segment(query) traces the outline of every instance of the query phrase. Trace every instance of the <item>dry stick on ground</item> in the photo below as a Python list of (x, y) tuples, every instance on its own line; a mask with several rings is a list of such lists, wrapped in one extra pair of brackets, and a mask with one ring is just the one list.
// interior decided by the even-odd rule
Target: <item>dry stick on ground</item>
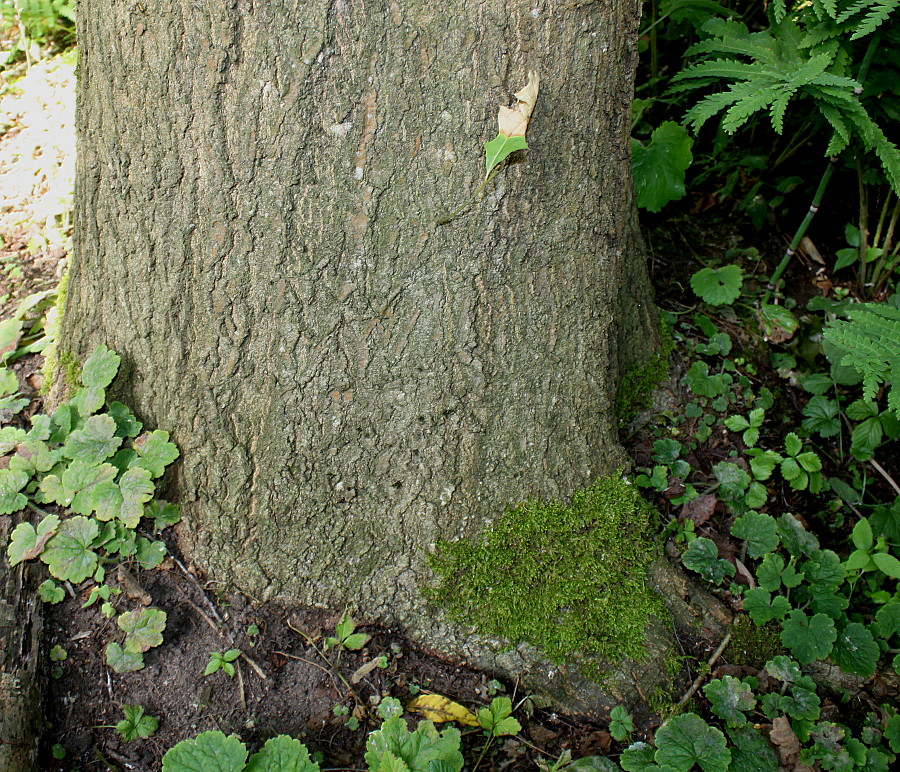
[(731, 639), (732, 635), (730, 629), (710, 658), (707, 663), (708, 671), (702, 672), (697, 677), (683, 696), (676, 705), (678, 707), (685, 705), (694, 695), (711, 671), (712, 667), (724, 651)]
[(288, 627), (295, 632), (302, 636), (313, 649), (345, 686), (353, 697), (356, 703), (360, 706), (365, 707), (361, 699), (346, 679), (341, 674), (314, 642), (311, 637), (288, 621)]
[(870, 462), (873, 466), (893, 488), (899, 496), (900, 494), (900, 487), (892, 477), (873, 457)]

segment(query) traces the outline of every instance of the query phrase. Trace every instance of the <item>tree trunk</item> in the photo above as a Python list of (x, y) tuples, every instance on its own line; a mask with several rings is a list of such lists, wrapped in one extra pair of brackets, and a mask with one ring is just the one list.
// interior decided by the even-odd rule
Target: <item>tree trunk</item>
[[(650, 347), (652, 310), (635, 308), (632, 289), (647, 283), (634, 244), (628, 139), (639, 3), (634, 0), (574, 3), (569, 0), (450, 0), (440, 4), (381, 0), (220, 0), (175, 4), (83, 0), (80, 10), (76, 240), (62, 334), (63, 349), (81, 358), (101, 341), (124, 356), (119, 396), (153, 424), (171, 431), (181, 450), (175, 488), (187, 516), (179, 534), (184, 548), (205, 570), (259, 598), (356, 609), (447, 650), (461, 651), (461, 634), (424, 616), (419, 589), (429, 574), (423, 557), (437, 541), (478, 534), (509, 505), (531, 496), (560, 499), (624, 464), (612, 412), (619, 363)], [(483, 142), (495, 136), (497, 111), (525, 82), (529, 68), (542, 76), (526, 152), (502, 171), (471, 211), (443, 226), (434, 222), (464, 201), (485, 176)]]
[(5, 547), (18, 520), (18, 516), (0, 518), (0, 565), (0, 769), (4, 772), (36, 772), (38, 768), (38, 749), (45, 721), (42, 708), (46, 681), (46, 660), (42, 638), (43, 625), (42, 604), (37, 594), (37, 587), (43, 577), (39, 566), (24, 563), (10, 568)]

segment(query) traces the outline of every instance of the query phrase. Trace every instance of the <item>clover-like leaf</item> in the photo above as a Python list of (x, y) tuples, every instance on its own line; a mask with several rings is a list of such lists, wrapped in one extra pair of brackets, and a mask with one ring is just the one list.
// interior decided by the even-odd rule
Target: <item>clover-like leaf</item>
[(115, 642), (110, 642), (107, 646), (105, 652), (106, 663), (110, 667), (117, 673), (123, 673), (136, 672), (144, 667), (143, 655), (138, 652), (129, 652), (124, 650), (121, 645)]
[(793, 609), (782, 624), (781, 643), (789, 649), (796, 660), (802, 665), (809, 664), (817, 659), (824, 659), (831, 653), (833, 644), (836, 639), (837, 635), (833, 620), (820, 612), (809, 618), (802, 610)]
[(70, 581), (77, 584), (83, 581), (93, 574), (98, 564), (97, 554), (91, 549), (92, 541), (97, 535), (99, 528), (97, 521), (83, 516), (76, 516), (67, 519), (60, 525), (55, 535), (51, 538), (41, 556), (41, 560), (47, 565), (52, 576), (63, 581)]
[(735, 567), (729, 562), (718, 558), (718, 550), (716, 546), (711, 540), (701, 537), (693, 540), (682, 556), (682, 563), (691, 570), (695, 571), (712, 584), (719, 584), (727, 576), (735, 576)]
[(116, 376), (121, 359), (119, 355), (107, 348), (104, 344), (100, 344), (87, 359), (82, 367), (81, 378), (82, 384), (87, 387), (96, 387), (107, 388)]
[(731, 760), (731, 755), (727, 748), (726, 739), (721, 731), (709, 725), (694, 713), (686, 713), (674, 717), (657, 731), (655, 739), (657, 747), (655, 759), (660, 766), (669, 765), (679, 772), (687, 772), (695, 763), (706, 772), (726, 772)]
[(162, 772), (243, 772), (248, 753), (245, 745), (235, 735), (225, 736), (221, 731), (209, 731), (201, 733), (194, 738), (181, 741), (163, 755)]
[(38, 588), (38, 595), (42, 601), (54, 605), (62, 601), (65, 596), (65, 591), (55, 582), (51, 579), (46, 579)]
[(118, 617), (117, 624), (126, 634), (124, 650), (130, 653), (143, 653), (153, 647), (158, 646), (163, 642), (162, 632), (166, 625), (167, 613), (155, 608), (149, 607), (130, 612), (125, 612)]
[(146, 715), (143, 707), (138, 705), (122, 705), (124, 719), (116, 724), (116, 729), (125, 741), (129, 742), (139, 739), (145, 739), (151, 736), (158, 728), (158, 721), (154, 716)]
[(751, 511), (736, 519), (731, 529), (731, 534), (736, 537), (747, 541), (747, 552), (751, 558), (759, 558), (777, 548), (779, 541), (776, 521), (769, 515)]
[(161, 430), (156, 430), (151, 433), (146, 433), (134, 440), (133, 446), (138, 455), (137, 459), (131, 462), (130, 468), (140, 467), (148, 470), (153, 478), (159, 477), (164, 473), (165, 467), (174, 461), (180, 455), (177, 446), (169, 441), (169, 433)]
[(148, 502), (152, 497), (155, 487), (151, 479), (151, 472), (143, 468), (131, 468), (122, 475), (119, 481), (119, 486), (123, 501), (118, 516), (121, 521), (129, 528), (136, 528), (144, 513), (144, 503)]
[(320, 768), (318, 764), (312, 760), (305, 745), (299, 741), (286, 735), (280, 735), (268, 740), (260, 751), (250, 757), (244, 772), (317, 772)]
[[(840, 433), (840, 414), (838, 405), (836, 401), (822, 396), (813, 396), (802, 411), (805, 418), (802, 424), (803, 428), (812, 433), (816, 433), (825, 438), (835, 436)], [(831, 384), (829, 378), (828, 380), (829, 387)]]
[(479, 725), (493, 737), (497, 737), (505, 735), (514, 735), (521, 731), (521, 726), (517, 720), (511, 717), (512, 707), (510, 699), (506, 697), (495, 697), (489, 707), (478, 710), (476, 716)]
[(622, 706), (616, 706), (611, 709), (610, 716), (609, 732), (617, 742), (622, 742), (635, 728), (631, 714)]
[(47, 542), (56, 532), (60, 523), (60, 518), (55, 515), (46, 515), (36, 529), (28, 522), (19, 523), (13, 531), (7, 551), (10, 567), (14, 566), (21, 562), (39, 557)]
[(853, 622), (845, 626), (837, 636), (831, 651), (831, 659), (842, 671), (867, 678), (871, 677), (875, 671), (880, 652), (879, 648), (872, 634), (866, 627), (859, 623)]
[(755, 707), (756, 701), (749, 686), (731, 676), (726, 675), (721, 679), (715, 679), (709, 682), (703, 689), (705, 695), (710, 700), (711, 708), (714, 714), (725, 721), (727, 726), (736, 727), (746, 723), (747, 719), (742, 711), (750, 711)]
[(748, 613), (755, 624), (761, 626), (774, 619), (783, 619), (791, 608), (789, 601), (783, 595), (776, 595), (773, 600), (770, 592), (759, 587), (745, 592), (743, 599), (743, 609)]

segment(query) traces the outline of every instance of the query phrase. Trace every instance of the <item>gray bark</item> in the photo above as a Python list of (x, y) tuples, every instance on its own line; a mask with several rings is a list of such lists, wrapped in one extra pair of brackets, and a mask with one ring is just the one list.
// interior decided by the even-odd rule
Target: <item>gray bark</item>
[[(464, 651), (463, 634), (424, 616), (418, 588), (429, 577), (423, 556), (439, 540), (478, 534), (509, 505), (531, 496), (560, 498), (624, 464), (611, 411), (619, 361), (630, 361), (617, 342), (646, 351), (651, 312), (618, 316), (624, 275), (647, 281), (633, 257), (628, 133), (639, 4), (636, 0), (573, 3), (568, 0), (449, 0), (439, 4), (380, 0), (210, 0), (169, 4), (82, 0), (80, 11), (76, 245), (62, 335), (63, 347), (81, 358), (102, 341), (124, 356), (119, 396), (152, 424), (170, 430), (182, 453), (173, 482), (187, 517), (179, 533), (184, 548), (203, 569), (259, 598), (357, 609), (449, 651)], [(483, 177), (483, 142), (495, 136), (497, 107), (524, 85), (528, 69), (541, 73), (541, 89), (524, 156), (503, 171), (473, 211), (440, 228), (434, 220), (466, 199)]]

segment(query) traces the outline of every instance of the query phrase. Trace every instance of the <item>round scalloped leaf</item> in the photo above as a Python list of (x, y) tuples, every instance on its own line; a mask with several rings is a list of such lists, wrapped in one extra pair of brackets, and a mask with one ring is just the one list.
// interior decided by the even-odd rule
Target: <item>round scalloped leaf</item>
[(633, 179), (637, 206), (656, 213), (668, 202), (682, 198), (685, 194), (685, 172), (692, 160), (691, 149), (693, 142), (685, 128), (674, 122), (668, 121), (663, 123), (653, 131), (649, 142), (645, 143), (635, 139), (631, 140)]
[(60, 523), (60, 517), (51, 514), (44, 517), (36, 529), (29, 523), (25, 522), (19, 523), (13, 531), (7, 551), (10, 567), (14, 566), (23, 561), (32, 559), (38, 556), (46, 543), (55, 533)]
[(799, 666), (791, 658), (784, 655), (777, 655), (764, 666), (769, 675), (781, 681), (788, 683), (795, 683), (801, 676), (801, 672)]
[(267, 741), (261, 750), (250, 757), (245, 772), (318, 772), (320, 766), (312, 760), (305, 745), (298, 740), (286, 735), (280, 735)]
[(739, 297), (743, 281), (743, 273), (740, 267), (736, 265), (725, 265), (718, 269), (704, 268), (692, 275), (690, 282), (691, 287), (695, 294), (705, 302), (711, 305), (720, 305), (731, 304)]
[(28, 437), (32, 439), (43, 441), (47, 441), (50, 436), (52, 425), (52, 420), (50, 416), (43, 413), (38, 413), (31, 417), (32, 428), (28, 432)]
[(119, 514), (123, 502), (123, 498), (118, 484), (110, 480), (100, 483), (91, 489), (91, 506), (98, 519), (102, 521), (108, 521), (114, 518)]
[(52, 576), (63, 581), (67, 580), (76, 584), (82, 582), (95, 572), (99, 559), (90, 547), (99, 530), (99, 525), (96, 520), (81, 516), (76, 516), (63, 521), (56, 534), (49, 542), (40, 559), (47, 565)]
[(728, 736), (732, 740), (730, 772), (778, 772), (779, 767), (777, 759), (772, 748), (760, 732), (749, 725), (728, 730)]
[(151, 433), (146, 433), (134, 440), (133, 446), (138, 455), (138, 459), (130, 463), (131, 468), (139, 467), (149, 470), (153, 478), (159, 477), (164, 473), (165, 467), (174, 461), (179, 455), (179, 450), (174, 443), (169, 442), (169, 432), (156, 430)]
[(151, 569), (160, 565), (165, 558), (167, 550), (164, 542), (157, 540), (152, 542), (144, 537), (138, 537), (136, 544), (135, 558), (143, 569)]
[(142, 653), (161, 644), (163, 640), (162, 632), (166, 625), (166, 613), (158, 609), (150, 607), (131, 612), (125, 612), (118, 617), (117, 624), (126, 634), (124, 650), (131, 653)]
[(868, 678), (874, 675), (880, 651), (875, 639), (866, 627), (859, 623), (850, 623), (838, 635), (831, 652), (832, 661), (844, 672)]
[(7, 515), (22, 510), (27, 504), (27, 499), (23, 494), (4, 489), (0, 486), (0, 515)]
[(84, 386), (106, 388), (113, 380), (117, 374), (121, 359), (119, 355), (107, 348), (104, 344), (100, 344), (84, 363), (81, 374), (81, 381)]
[(779, 543), (776, 521), (769, 515), (751, 511), (736, 519), (731, 529), (731, 534), (736, 537), (747, 541), (747, 553), (754, 559), (759, 558), (775, 549)]
[(57, 454), (52, 453), (50, 449), (45, 442), (28, 436), (17, 448), (17, 456), (25, 460), (33, 471), (47, 472), (52, 468), (58, 459)]
[(51, 579), (46, 579), (38, 588), (38, 592), (40, 599), (44, 602), (54, 605), (62, 601), (65, 596), (65, 591)]
[(63, 455), (71, 459), (81, 461), (88, 465), (98, 465), (114, 454), (122, 442), (122, 438), (115, 436), (116, 424), (112, 417), (105, 415), (95, 415), (87, 419), (83, 429), (73, 431), (68, 437), (62, 450)]
[(116, 673), (123, 673), (136, 672), (144, 667), (143, 657), (141, 653), (126, 652), (117, 642), (112, 642), (107, 645), (105, 652), (106, 660), (107, 665), (113, 669)]
[(26, 436), (25, 430), (9, 426), (0, 428), (0, 455), (3, 455), (12, 450), (24, 440)]
[(155, 526), (156, 530), (161, 530), (171, 525), (177, 524), (181, 518), (180, 510), (177, 505), (161, 500), (153, 500), (145, 509), (145, 515), (155, 521)]
[(806, 529), (799, 520), (790, 513), (786, 513), (777, 519), (779, 533), (783, 544), (791, 555), (798, 557), (802, 554), (809, 557), (819, 549), (818, 539)]
[(833, 620), (820, 612), (809, 618), (802, 610), (794, 609), (782, 624), (781, 643), (789, 649), (796, 660), (802, 665), (810, 664), (814, 660), (826, 658), (832, 651), (832, 647), (837, 635)]
[(70, 406), (75, 409), (80, 416), (85, 417), (93, 415), (103, 407), (106, 397), (104, 388), (97, 386), (79, 388), (69, 402)]
[(719, 584), (727, 576), (735, 575), (735, 567), (729, 562), (718, 558), (718, 550), (715, 544), (709, 539), (701, 537), (693, 540), (682, 556), (682, 563), (688, 568), (696, 572), (709, 582), (715, 585)]
[(123, 474), (119, 481), (119, 485), (123, 500), (119, 514), (120, 519), (128, 528), (136, 528), (144, 512), (143, 504), (149, 501), (152, 497), (155, 487), (151, 479), (151, 474), (149, 470), (142, 468), (131, 468)]
[(634, 743), (624, 750), (619, 758), (620, 766), (627, 772), (642, 772), (647, 769), (656, 767), (654, 756), (656, 751), (652, 746), (644, 742), (639, 741)]
[(735, 727), (743, 725), (748, 720), (742, 711), (750, 711), (755, 707), (756, 701), (749, 686), (733, 677), (727, 675), (720, 679), (711, 680), (703, 689), (704, 693), (711, 703), (711, 708), (714, 714), (725, 721), (728, 727)]
[(896, 633), (900, 633), (900, 603), (893, 602), (885, 605), (880, 608), (876, 614), (876, 620), (874, 628), (877, 635), (887, 641)]
[(194, 738), (181, 741), (164, 754), (162, 772), (243, 772), (248, 751), (242, 742), (233, 735), (226, 737), (221, 731), (209, 731), (201, 733)]
[(57, 475), (47, 475), (41, 481), (39, 486), (40, 496), (38, 499), (41, 503), (56, 503), (64, 506), (68, 506), (76, 492), (66, 489)]
[(704, 720), (695, 714), (688, 713), (674, 717), (657, 731), (655, 739), (657, 747), (655, 759), (660, 766), (668, 765), (681, 772), (686, 772), (696, 763), (706, 772), (726, 772), (731, 760), (731, 755), (726, 746), (726, 739), (721, 731), (708, 725)]
[(116, 435), (122, 437), (136, 437), (140, 432), (143, 425), (134, 415), (132, 411), (123, 403), (116, 401), (109, 403), (108, 413), (114, 420), (116, 424)]

